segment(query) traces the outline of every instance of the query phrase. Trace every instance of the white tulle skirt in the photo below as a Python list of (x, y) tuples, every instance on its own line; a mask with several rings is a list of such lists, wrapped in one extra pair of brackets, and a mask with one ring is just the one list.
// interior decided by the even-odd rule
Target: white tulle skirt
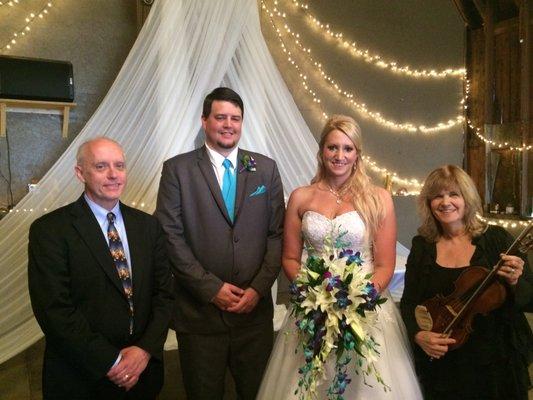
[[(373, 376), (367, 376), (365, 385), (362, 376), (349, 369), (349, 376), (352, 380), (344, 394), (344, 400), (373, 400), (384, 399), (413, 400), (422, 399), (421, 393), (414, 369), (411, 353), (404, 326), (397, 308), (387, 290), (382, 296), (389, 298), (378, 311), (378, 321), (372, 335), (380, 345), (379, 349), (380, 357), (376, 365), (380, 374), (384, 381), (392, 390), (385, 392), (382, 385), (377, 382)], [(262, 400), (276, 400), (299, 399), (295, 392), (298, 387), (298, 368), (304, 365), (303, 353), (300, 348), (295, 355), (298, 340), (294, 317), (288, 314), (279, 333), (270, 358), (257, 399)], [(320, 385), (318, 399), (325, 399), (327, 389), (334, 375), (334, 356), (327, 367), (326, 380)]]

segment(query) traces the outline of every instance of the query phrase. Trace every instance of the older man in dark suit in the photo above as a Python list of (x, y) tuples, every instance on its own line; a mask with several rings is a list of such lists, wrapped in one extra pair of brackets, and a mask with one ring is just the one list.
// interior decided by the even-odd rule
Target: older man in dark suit
[(45, 399), (134, 399), (143, 400), (155, 398), (163, 385), (163, 344), (165, 340), (173, 302), (172, 283), (166, 255), (164, 234), (155, 218), (141, 211), (126, 206), (118, 201), (126, 183), (126, 168), (123, 151), (116, 142), (105, 138), (98, 138), (80, 145), (75, 169), (76, 175), (85, 186), (84, 194), (75, 202), (43, 216), (31, 225), (29, 239), (29, 289), (34, 313), (45, 335), (46, 344), (43, 371), (43, 395)]
[(267, 157), (238, 148), (244, 109), (240, 96), (229, 88), (217, 88), (205, 98), (202, 116), (202, 126), (206, 136), (205, 146), (165, 161), (160, 184), (156, 213), (167, 235), (171, 267), (176, 279), (177, 305), (174, 320), (185, 387), (189, 400), (221, 399), (224, 391), (224, 377), (228, 367), (235, 381), (239, 399), (254, 399), (272, 347), (273, 329), (272, 324), (273, 310), (271, 287), (280, 270), (284, 204), (282, 184), (275, 162)]

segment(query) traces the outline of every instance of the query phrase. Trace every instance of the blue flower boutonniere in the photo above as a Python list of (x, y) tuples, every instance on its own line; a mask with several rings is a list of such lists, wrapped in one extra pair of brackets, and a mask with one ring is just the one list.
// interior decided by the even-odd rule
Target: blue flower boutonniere
[(239, 171), (239, 173), (245, 170), (249, 171), (250, 172), (255, 172), (256, 170), (256, 163), (255, 159), (251, 156), (247, 154), (246, 154), (241, 157), (242, 168)]

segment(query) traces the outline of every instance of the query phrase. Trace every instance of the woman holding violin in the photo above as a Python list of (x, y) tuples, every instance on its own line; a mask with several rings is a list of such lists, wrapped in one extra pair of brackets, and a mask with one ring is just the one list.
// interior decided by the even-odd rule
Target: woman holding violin
[[(460, 167), (446, 165), (431, 172), (425, 182), (417, 204), (423, 221), (418, 234), (413, 240), (406, 267), (404, 294), (401, 301), (401, 311), (414, 352), (417, 371), (426, 399), (527, 399), (530, 382), (528, 369), (533, 337), (523, 311), (530, 306), (533, 278), (526, 259), (513, 255), (503, 255), (513, 242), (513, 237), (501, 227), (487, 225), (475, 216), (482, 211), (480, 198), (472, 180)], [(454, 325), (449, 335), (426, 326), (420, 320), (434, 324), (441, 316), (425, 312), (429, 318), (419, 318), (421, 311), (427, 311), (436, 299), (449, 301), (443, 307), (443, 314), (457, 315), (462, 301), (475, 299), (471, 295), (479, 288), (480, 280), (470, 273), (478, 268), (486, 277), (496, 264), (500, 266), (489, 287), (483, 287), (475, 301), (466, 303), (462, 327)], [(458, 337), (461, 328), (468, 335), (464, 341)]]

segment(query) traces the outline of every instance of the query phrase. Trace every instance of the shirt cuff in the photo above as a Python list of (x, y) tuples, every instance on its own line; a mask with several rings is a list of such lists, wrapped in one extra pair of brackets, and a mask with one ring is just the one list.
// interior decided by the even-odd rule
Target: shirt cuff
[(110, 369), (114, 368), (115, 366), (119, 364), (122, 358), (122, 354), (120, 352), (116, 360)]

